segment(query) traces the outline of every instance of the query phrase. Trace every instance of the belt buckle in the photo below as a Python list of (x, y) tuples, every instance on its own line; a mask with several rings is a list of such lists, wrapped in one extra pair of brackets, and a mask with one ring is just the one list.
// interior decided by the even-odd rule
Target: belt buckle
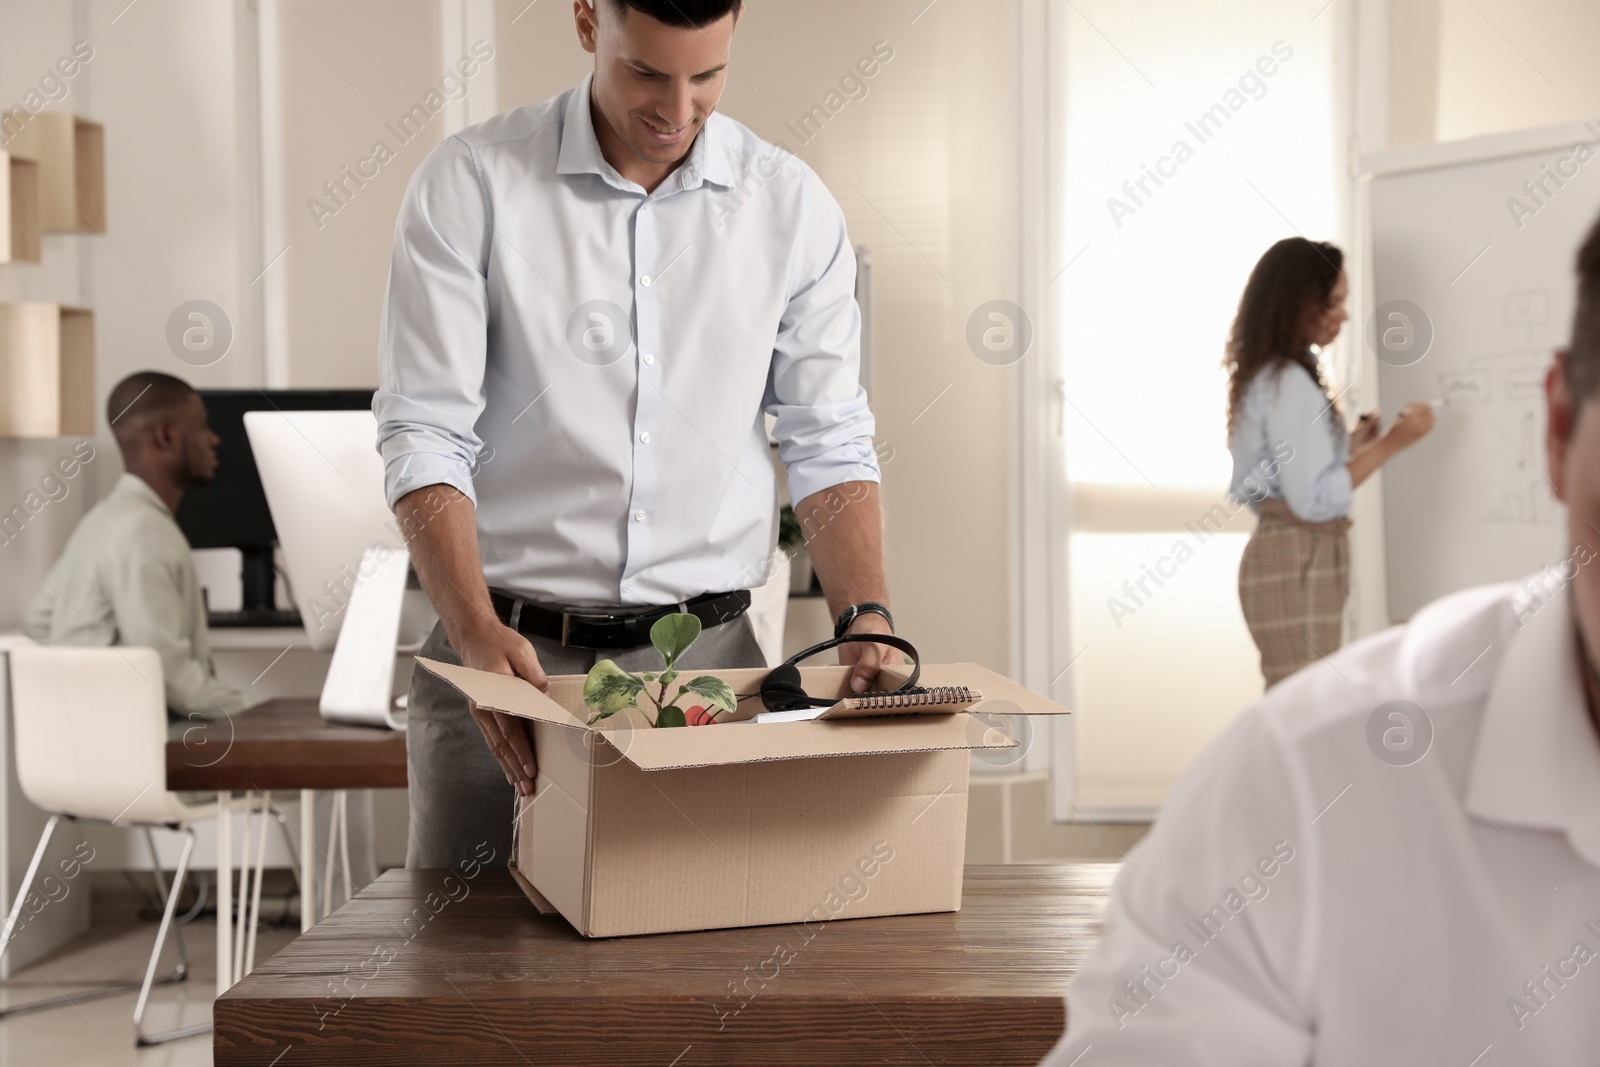
[(571, 644), (569, 639), (571, 624), (574, 619), (587, 622), (601, 622), (614, 621), (615, 617), (609, 614), (599, 613), (563, 612), (561, 628), (561, 647), (573, 647), (595, 650), (604, 646), (580, 646)]

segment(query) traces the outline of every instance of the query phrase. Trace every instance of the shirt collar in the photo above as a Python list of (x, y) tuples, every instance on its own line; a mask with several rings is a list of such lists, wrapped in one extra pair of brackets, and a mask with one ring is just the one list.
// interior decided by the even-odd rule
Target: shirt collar
[(123, 472), (113, 487), (112, 495), (128, 495), (156, 508), (164, 515), (170, 518), (174, 515), (158, 494), (144, 479), (130, 472)]
[[(556, 170), (557, 174), (594, 173), (616, 188), (632, 192), (640, 191), (640, 187), (622, 176), (603, 158), (594, 129), (590, 105), (593, 77), (591, 71), (578, 87), (570, 91), (563, 108), (563, 121)], [(657, 192), (694, 189), (707, 182), (731, 189), (733, 183), (731, 167), (728, 161), (723, 123), (729, 120), (714, 110), (707, 118), (691, 147), (688, 159), (669, 176)]]
[(1575, 850), (1591, 864), (1600, 868), (1600, 745), (1584, 696), (1569, 590), (1563, 587), (1529, 615), (1522, 612), (1523, 626), (1513, 637), (1490, 690), (1466, 792), (1473, 815), (1490, 822), (1564, 831)]

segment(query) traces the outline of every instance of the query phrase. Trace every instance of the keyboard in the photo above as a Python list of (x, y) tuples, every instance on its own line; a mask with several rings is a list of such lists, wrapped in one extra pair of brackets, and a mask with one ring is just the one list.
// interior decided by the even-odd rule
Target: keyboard
[(298, 611), (293, 609), (273, 609), (269, 610), (208, 611), (208, 625), (214, 628), (243, 628), (298, 627), (302, 626), (302, 620)]

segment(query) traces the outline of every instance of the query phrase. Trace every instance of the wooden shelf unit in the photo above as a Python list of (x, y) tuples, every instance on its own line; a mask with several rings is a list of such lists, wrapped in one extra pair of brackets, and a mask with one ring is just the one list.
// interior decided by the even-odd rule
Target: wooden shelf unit
[(40, 223), (39, 168), (34, 160), (0, 150), (0, 263), (39, 263), (41, 256)]
[(106, 227), (104, 160), (104, 130), (101, 124), (70, 113), (45, 111), (34, 115), (14, 136), (8, 146), (14, 155), (35, 161), (38, 166), (38, 199), (41, 231), (45, 233), (103, 233)]
[(41, 302), (0, 303), (0, 437), (30, 437), (91, 436), (95, 433), (94, 354), (94, 318), (91, 310)]

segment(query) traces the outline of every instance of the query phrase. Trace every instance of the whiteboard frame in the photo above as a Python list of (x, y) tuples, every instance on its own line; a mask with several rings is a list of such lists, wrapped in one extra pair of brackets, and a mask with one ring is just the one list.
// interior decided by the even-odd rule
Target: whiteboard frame
[[(1593, 142), (1600, 134), (1600, 123), (1573, 122), (1509, 131), (1450, 141), (1415, 145), (1362, 154), (1359, 158), (1360, 174), (1363, 181), (1376, 177), (1419, 171), (1551, 150), (1569, 146), (1579, 141)], [(1370, 223), (1370, 218), (1363, 218), (1363, 226)]]
[[(1582, 142), (1600, 145), (1600, 120), (1591, 119), (1549, 124), (1441, 142), (1415, 144), (1360, 154), (1357, 160), (1357, 200), (1360, 276), (1353, 323), (1360, 326), (1376, 304), (1372, 222), (1372, 183), (1374, 179), (1557, 150)], [(1374, 600), (1365, 606), (1364, 621), (1374, 609), (1391, 625), (1404, 623), (1390, 612), (1386, 516), (1383, 511), (1382, 470), (1363, 489), (1367, 503), (1364, 515), (1367, 521), (1375, 520), (1377, 543), (1367, 542), (1378, 566), (1364, 572), (1378, 579), (1368, 594)], [(1375, 392), (1377, 386), (1377, 360), (1371, 352), (1364, 352), (1362, 386)]]

